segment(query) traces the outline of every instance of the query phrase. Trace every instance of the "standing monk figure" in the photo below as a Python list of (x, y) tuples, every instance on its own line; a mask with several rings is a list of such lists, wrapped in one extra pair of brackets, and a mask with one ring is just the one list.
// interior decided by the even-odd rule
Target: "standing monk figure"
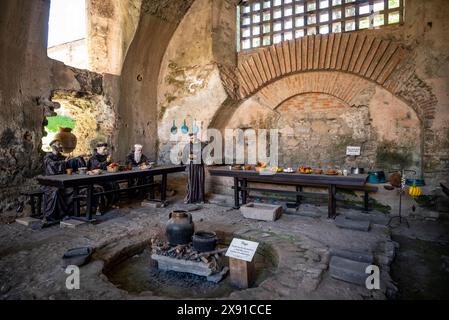
[[(205, 203), (205, 173), (204, 162), (202, 157), (202, 153), (204, 149), (208, 143), (201, 141), (195, 134), (190, 134), (190, 143), (187, 144), (184, 149), (183, 152), (184, 163), (188, 163), (187, 170), (188, 174), (187, 195), (186, 193), (185, 203)], [(185, 156), (188, 155), (188, 159), (186, 162)]]

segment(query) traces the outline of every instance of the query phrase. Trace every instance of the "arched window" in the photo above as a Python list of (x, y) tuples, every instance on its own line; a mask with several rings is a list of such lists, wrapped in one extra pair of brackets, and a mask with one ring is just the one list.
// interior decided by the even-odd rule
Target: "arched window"
[(53, 59), (64, 62), (67, 65), (82, 69), (88, 69), (89, 65), (88, 59), (87, 38), (86, 0), (51, 0), (48, 41), (48, 56)]

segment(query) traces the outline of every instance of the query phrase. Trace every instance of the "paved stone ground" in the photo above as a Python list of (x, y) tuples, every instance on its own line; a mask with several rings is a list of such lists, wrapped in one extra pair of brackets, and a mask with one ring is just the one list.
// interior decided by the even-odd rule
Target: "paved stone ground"
[[(264, 222), (245, 219), (239, 211), (226, 206), (226, 200), (217, 204), (204, 204), (201, 209), (191, 212), (197, 229), (212, 229), (223, 235), (232, 235), (258, 241), (273, 250), (278, 266), (274, 276), (263, 281), (259, 287), (234, 292), (227, 298), (238, 299), (386, 299), (387, 288), (394, 288), (389, 275), (389, 266), (393, 260), (395, 247), (390, 237), (390, 230), (382, 225), (373, 224), (369, 232), (341, 229), (336, 226), (334, 221), (327, 218), (323, 207), (308, 208), (320, 213), (319, 217), (309, 217), (296, 214), (285, 214), (275, 222)], [(17, 223), (0, 226), (0, 299), (161, 299), (148, 291), (135, 296), (117, 288), (103, 275), (102, 269), (116, 263), (121, 254), (141, 250), (153, 236), (162, 232), (169, 213), (181, 199), (172, 198), (167, 208), (148, 208), (135, 204), (107, 213), (98, 224), (88, 224), (75, 229), (62, 229), (57, 226), (41, 230), (33, 230)], [(381, 268), (381, 290), (370, 291), (363, 287), (333, 279), (329, 275), (328, 269), (330, 257), (330, 247), (359, 250), (367, 250), (373, 253), (375, 261)], [(94, 248), (94, 255), (92, 261), (81, 268), (81, 290), (70, 291), (65, 288), (66, 275), (61, 266), (61, 257), (66, 250), (81, 246), (90, 246)]]

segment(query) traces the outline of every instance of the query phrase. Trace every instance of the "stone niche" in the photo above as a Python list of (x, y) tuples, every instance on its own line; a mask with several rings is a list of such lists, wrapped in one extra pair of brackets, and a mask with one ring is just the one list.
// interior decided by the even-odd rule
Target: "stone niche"
[[(371, 88), (370, 98), (366, 100), (366, 104), (352, 105), (330, 94), (309, 92), (294, 96), (289, 98), (273, 108), (262, 105), (257, 99), (249, 99), (240, 106), (228, 124), (230, 128), (279, 129), (279, 163), (283, 166), (296, 167), (300, 165), (305, 165), (321, 167), (345, 167), (360, 166), (366, 168), (379, 168), (388, 170), (396, 166), (404, 166), (420, 171), (421, 165), (421, 138), (420, 122), (413, 110), (392, 95), (387, 94), (381, 89)], [(346, 146), (362, 146), (362, 156), (355, 158), (346, 156)]]

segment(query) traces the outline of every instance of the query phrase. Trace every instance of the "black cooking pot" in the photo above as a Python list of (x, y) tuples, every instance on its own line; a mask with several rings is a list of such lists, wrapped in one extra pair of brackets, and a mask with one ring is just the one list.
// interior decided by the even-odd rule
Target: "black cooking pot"
[(352, 167), (351, 170), (351, 174), (363, 174), (364, 172), (364, 168), (354, 167)]
[(217, 237), (215, 232), (202, 231), (199, 231), (195, 232), (192, 238), (193, 246), (194, 249), (199, 252), (207, 252), (215, 250), (217, 243)]

